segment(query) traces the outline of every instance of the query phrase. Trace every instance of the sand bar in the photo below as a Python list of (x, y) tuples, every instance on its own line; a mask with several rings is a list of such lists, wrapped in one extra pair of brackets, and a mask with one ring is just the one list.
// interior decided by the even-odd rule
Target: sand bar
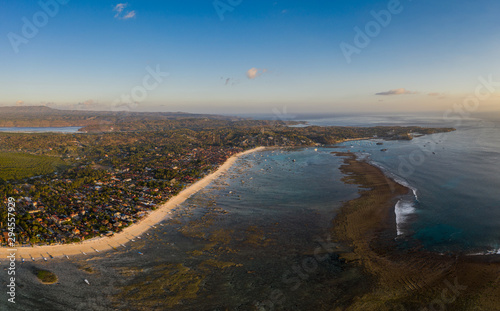
[[(247, 154), (265, 149), (265, 147), (259, 147), (236, 154), (231, 157), (214, 172), (206, 176), (183, 190), (177, 195), (171, 198), (156, 210), (151, 212), (144, 218), (137, 223), (130, 226), (112, 236), (93, 239), (77, 243), (27, 247), (16, 247), (16, 260), (31, 260), (32, 257), (36, 259), (55, 257), (76, 255), (91, 254), (115, 248), (124, 247), (120, 245), (129, 242), (147, 231), (154, 225), (169, 217), (171, 211), (195, 193), (209, 185), (213, 181), (228, 170), (236, 161), (240, 157)], [(11, 248), (0, 247), (0, 258), (4, 259), (13, 252)]]

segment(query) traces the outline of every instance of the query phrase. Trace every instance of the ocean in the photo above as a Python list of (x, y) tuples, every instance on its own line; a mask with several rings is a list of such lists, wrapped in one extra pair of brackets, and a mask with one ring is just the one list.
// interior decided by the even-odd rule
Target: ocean
[[(395, 208), (398, 224), (398, 232), (401, 238), (413, 246), (420, 245), (430, 251), (443, 253), (478, 254), (500, 254), (500, 167), (497, 163), (500, 159), (500, 121), (474, 118), (445, 121), (441, 118), (422, 118), (400, 117), (405, 124), (424, 126), (449, 127), (457, 128), (455, 132), (417, 137), (410, 141), (384, 141), (378, 140), (347, 142), (341, 144), (343, 150), (351, 150), (380, 168), (391, 177), (414, 190), (414, 195), (399, 201)], [(340, 121), (335, 118), (310, 120), (310, 124), (354, 124), (344, 118)], [(389, 125), (394, 117), (376, 117), (371, 124), (368, 119), (364, 119), (362, 125)], [(403, 123), (398, 120), (397, 125)]]
[[(370, 289), (371, 279), (355, 265), (344, 262), (338, 255), (347, 251), (330, 236), (332, 221), (343, 203), (358, 197), (358, 187), (341, 182), (342, 158), (332, 155), (332, 151), (350, 150), (380, 168), (389, 176), (413, 189), (412, 193), (402, 198), (395, 207), (398, 237), (401, 247), (418, 246), (437, 253), (485, 254), (499, 252), (500, 228), (500, 168), (497, 164), (500, 156), (500, 122), (478, 119), (456, 120), (451, 124), (436, 118), (408, 118), (404, 120), (413, 125), (458, 127), (455, 132), (417, 137), (410, 141), (393, 141), (371, 140), (346, 142), (335, 148), (308, 148), (289, 150), (273, 149), (244, 156), (222, 177), (190, 198), (171, 213), (171, 217), (139, 238), (113, 251), (33, 262), (18, 263), (17, 280), (19, 294), (15, 305), (8, 310), (257, 310), (329, 310), (345, 306)], [(357, 118), (351, 116), (308, 120), (312, 124), (334, 124), (367, 126), (393, 123), (394, 117), (369, 117)], [(50, 269), (60, 277), (56, 285), (41, 285), (31, 271), (34, 267)], [(0, 307), (4, 306), (6, 299), (1, 299)], [(2, 260), (1, 267), (5, 269), (7, 264)]]

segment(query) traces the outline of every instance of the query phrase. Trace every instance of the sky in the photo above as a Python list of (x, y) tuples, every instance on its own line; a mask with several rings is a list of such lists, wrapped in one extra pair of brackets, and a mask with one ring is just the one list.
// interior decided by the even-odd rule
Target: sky
[(500, 2), (496, 0), (387, 0), (274, 1), (270, 0), (195, 0), (171, 1), (45, 0), (37, 1), (4, 1), (0, 9), (0, 106), (42, 105), (62, 109), (155, 111), (178, 111), (208, 113), (276, 113), (407, 112), (461, 110), (485, 112), (500, 110)]

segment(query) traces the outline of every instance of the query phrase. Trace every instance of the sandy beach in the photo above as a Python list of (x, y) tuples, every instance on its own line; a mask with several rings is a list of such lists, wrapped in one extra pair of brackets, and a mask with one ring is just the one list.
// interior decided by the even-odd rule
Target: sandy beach
[[(214, 172), (206, 176), (183, 190), (177, 195), (171, 198), (157, 209), (137, 223), (130, 226), (110, 237), (104, 237), (85, 241), (78, 243), (45, 246), (23, 247), (15, 248), (16, 260), (27, 260), (36, 259), (65, 256), (90, 254), (119, 247), (123, 244), (127, 243), (144, 233), (154, 225), (169, 217), (171, 211), (191, 196), (207, 186), (214, 180), (227, 171), (236, 161), (240, 157), (247, 154), (265, 149), (265, 147), (259, 147), (236, 154), (231, 157)], [(14, 252), (13, 249), (2, 247), (0, 251), (1, 258), (5, 258), (10, 254)]]

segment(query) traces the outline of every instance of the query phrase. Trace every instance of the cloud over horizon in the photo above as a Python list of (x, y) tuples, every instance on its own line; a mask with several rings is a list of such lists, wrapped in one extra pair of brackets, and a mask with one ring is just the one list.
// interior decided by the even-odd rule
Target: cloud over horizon
[(375, 95), (389, 96), (390, 95), (404, 95), (417, 94), (417, 92), (413, 92), (405, 89), (406, 88), (398, 88), (400, 89), (388, 90), (390, 91), (376, 93)]

